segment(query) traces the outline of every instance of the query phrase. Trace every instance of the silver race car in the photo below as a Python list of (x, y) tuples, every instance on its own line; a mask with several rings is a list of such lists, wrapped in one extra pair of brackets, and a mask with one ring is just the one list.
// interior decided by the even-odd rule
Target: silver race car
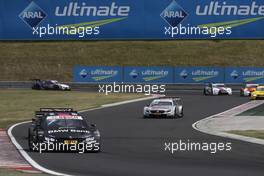
[(224, 84), (220, 83), (209, 83), (211, 84), (207, 84), (204, 89), (204, 95), (232, 95), (232, 89), (228, 87)]
[(152, 101), (150, 105), (144, 107), (144, 112), (143, 110), (144, 116), (144, 118), (158, 117), (162, 117), (167, 118), (165, 117), (175, 118), (179, 118), (183, 117), (183, 106), (181, 98), (177, 97), (161, 97), (163, 98), (159, 98)]

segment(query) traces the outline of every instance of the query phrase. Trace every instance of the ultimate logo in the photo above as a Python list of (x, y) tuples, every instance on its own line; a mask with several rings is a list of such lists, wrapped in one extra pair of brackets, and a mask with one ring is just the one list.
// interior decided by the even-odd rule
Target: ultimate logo
[(135, 69), (133, 69), (129, 74), (129, 76), (133, 78), (134, 79), (142, 79), (146, 82), (156, 81), (164, 78), (168, 76), (169, 75), (169, 71), (165, 70), (152, 70), (150, 69), (138, 71)]
[(167, 77), (169, 73), (168, 71), (162, 70), (157, 71), (153, 70), (144, 70), (146, 71), (142, 71), (143, 80), (147, 82), (149, 81), (153, 81), (161, 79)]
[(170, 26), (175, 27), (183, 21), (188, 15), (181, 6), (177, 4), (177, 2), (173, 0), (167, 8), (162, 12), (160, 16), (167, 22)]
[(111, 2), (111, 4), (107, 5), (89, 5), (85, 2), (76, 2), (72, 1), (74, 2), (70, 2), (66, 5), (64, 7), (60, 6), (56, 6), (55, 9), (55, 16), (58, 17), (100, 17), (104, 19), (93, 21), (91, 21), (74, 24), (62, 25), (65, 26), (73, 26), (77, 28), (80, 27), (97, 27), (108, 24), (124, 20), (128, 17), (131, 9), (130, 6), (120, 6), (115, 2)]
[(211, 79), (217, 77), (219, 74), (219, 72), (215, 70), (195, 70), (190, 73), (185, 69), (181, 71), (179, 75), (181, 78), (186, 79), (191, 75), (191, 79), (196, 82), (199, 82)]
[(116, 70), (109, 70), (99, 69), (95, 69), (97, 70), (92, 70), (91, 73), (91, 78), (95, 81), (100, 81), (108, 79), (114, 77), (118, 74), (118, 71)]
[(247, 70), (244, 71), (239, 73), (237, 70), (233, 70), (230, 75), (233, 79), (238, 79), (238, 76), (239, 78), (241, 74), (242, 77), (244, 82), (248, 83), (257, 81), (264, 78), (264, 71)]

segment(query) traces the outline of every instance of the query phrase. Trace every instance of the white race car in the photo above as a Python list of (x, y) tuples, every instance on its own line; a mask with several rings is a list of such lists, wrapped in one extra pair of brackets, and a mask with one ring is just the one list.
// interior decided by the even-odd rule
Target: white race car
[(204, 95), (232, 95), (232, 89), (228, 87), (224, 84), (220, 83), (211, 83), (207, 85), (206, 85), (204, 89)]
[(144, 118), (157, 117), (162, 117), (167, 118), (165, 117), (178, 118), (176, 117), (180, 118), (183, 117), (183, 105), (181, 99), (177, 97), (161, 97), (163, 98), (159, 98), (152, 101), (150, 105), (144, 107), (144, 112), (143, 110), (144, 116)]

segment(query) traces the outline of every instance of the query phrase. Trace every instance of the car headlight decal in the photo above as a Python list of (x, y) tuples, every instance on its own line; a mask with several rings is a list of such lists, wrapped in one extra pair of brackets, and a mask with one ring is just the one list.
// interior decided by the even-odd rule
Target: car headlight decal
[(94, 130), (94, 134), (96, 137), (100, 137), (100, 133), (97, 129), (95, 132)]
[(55, 142), (55, 139), (50, 137), (45, 137), (45, 141)]

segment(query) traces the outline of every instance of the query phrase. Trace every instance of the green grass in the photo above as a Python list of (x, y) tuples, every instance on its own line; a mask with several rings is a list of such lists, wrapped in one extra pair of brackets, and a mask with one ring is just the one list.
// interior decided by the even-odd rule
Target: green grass
[(264, 104), (262, 104), (258, 106), (254, 108), (253, 108), (241, 113), (241, 114), (236, 115), (239, 116), (264, 116)]
[(48, 176), (48, 174), (41, 173), (39, 174), (24, 173), (19, 171), (8, 169), (2, 169), (1, 167), (0, 172), (0, 176)]
[(13, 123), (32, 119), (34, 115), (34, 111), (39, 110), (40, 107), (71, 107), (77, 110), (82, 110), (91, 108), (98, 107), (103, 104), (106, 104), (141, 97), (144, 95), (140, 94), (113, 94), (107, 95), (97, 93), (85, 92), (71, 91), (67, 92), (59, 91), (40, 91), (28, 90), (0, 89), (0, 100), (1, 98), (0, 107), (0, 128), (4, 128)]
[(0, 80), (27, 80), (33, 78), (49, 79), (50, 78), (62, 81), (72, 81), (72, 67), (75, 65), (102, 65), (141, 66), (264, 66), (263, 57), (264, 59), (264, 40), (227, 40), (221, 41), (217, 40), (211, 41), (202, 40), (192, 41), (185, 41), (182, 40), (178, 41), (92, 41), (36, 42), (0, 42), (0, 68), (1, 72), (0, 76)]
[(257, 138), (262, 139), (264, 139), (264, 130), (252, 130), (240, 131), (237, 130), (233, 131), (227, 131), (230, 133), (244, 136)]

